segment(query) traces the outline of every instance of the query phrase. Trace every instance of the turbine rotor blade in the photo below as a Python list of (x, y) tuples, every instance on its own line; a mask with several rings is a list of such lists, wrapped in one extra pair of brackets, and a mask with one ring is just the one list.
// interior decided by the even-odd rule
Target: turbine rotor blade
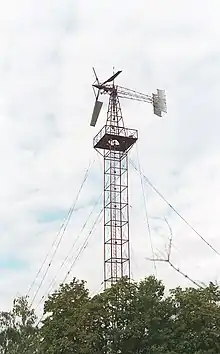
[(92, 86), (93, 91), (94, 93), (96, 99), (98, 95), (96, 95), (96, 93), (93, 85)]
[(90, 126), (94, 126), (93, 127), (95, 126), (99, 116), (103, 103), (103, 102), (96, 100), (95, 103), (92, 116), (90, 124)]
[(92, 67), (95, 77), (95, 78), (99, 85), (99, 80), (96, 73), (94, 66), (93, 69)]
[(122, 71), (123, 70), (121, 70), (117, 72), (104, 82), (101, 84), (103, 85), (114, 80)]

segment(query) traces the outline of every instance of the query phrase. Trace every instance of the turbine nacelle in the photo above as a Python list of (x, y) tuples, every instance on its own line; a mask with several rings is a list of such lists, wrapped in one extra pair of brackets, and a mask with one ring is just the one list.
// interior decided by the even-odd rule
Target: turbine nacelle
[(100, 90), (103, 89), (103, 85), (99, 84), (93, 84), (92, 86)]
[(95, 88), (99, 89), (97, 90), (102, 90), (108, 92), (110, 89), (111, 91), (112, 86), (104, 84), (95, 84), (91, 85)]

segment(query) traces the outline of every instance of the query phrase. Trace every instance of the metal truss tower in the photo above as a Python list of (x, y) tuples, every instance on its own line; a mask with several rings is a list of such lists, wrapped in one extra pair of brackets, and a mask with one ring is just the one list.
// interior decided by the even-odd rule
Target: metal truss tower
[(100, 94), (109, 94), (109, 101), (106, 124), (95, 137), (93, 141), (94, 148), (103, 156), (104, 160), (104, 289), (114, 284), (121, 278), (126, 276), (130, 280), (130, 256), (129, 233), (129, 213), (128, 190), (128, 153), (139, 137), (136, 129), (125, 128), (119, 98), (134, 99), (132, 100), (141, 101), (153, 104), (154, 112), (158, 116), (162, 117), (162, 112), (166, 112), (166, 105), (165, 94), (163, 90), (157, 90), (157, 94), (153, 94), (152, 97), (138, 92), (115, 85), (113, 80), (122, 72), (119, 71), (101, 84), (100, 83), (94, 69), (93, 69), (97, 83), (92, 86), (98, 90), (94, 108), (90, 125), (95, 127), (103, 103), (98, 100)]
[(129, 235), (129, 214), (128, 191), (128, 151), (138, 139), (137, 130), (124, 128), (124, 124), (119, 99), (117, 95), (117, 91), (115, 88), (110, 95), (106, 124), (94, 139), (94, 148), (101, 150), (104, 158), (104, 286), (105, 288), (117, 282), (122, 277), (127, 276), (130, 280), (130, 258)]

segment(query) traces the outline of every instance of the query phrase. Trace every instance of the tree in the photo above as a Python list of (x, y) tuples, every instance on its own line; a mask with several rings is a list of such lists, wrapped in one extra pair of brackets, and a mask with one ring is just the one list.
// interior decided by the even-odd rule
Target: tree
[(184, 290), (180, 288), (173, 289), (166, 297), (164, 285), (152, 276), (138, 282), (130, 282), (126, 279), (122, 279), (115, 285), (101, 293), (91, 298), (88, 291), (85, 287), (85, 282), (80, 282), (75, 279), (69, 284), (61, 285), (58, 291), (51, 295), (45, 304), (44, 312), (49, 314), (43, 324), (41, 331), (43, 338), (41, 352), (45, 354), (54, 354), (58, 353), (69, 354), (75, 353), (80, 354), (111, 354), (115, 353), (128, 354), (207, 354), (220, 353), (220, 311), (219, 306), (220, 292), (217, 286), (211, 284), (203, 289), (188, 288)]
[(74, 280), (68, 284), (63, 284), (50, 296), (44, 305), (44, 314), (46, 318), (39, 329), (35, 326), (36, 318), (34, 311), (29, 309), (27, 297), (22, 297), (14, 300), (12, 310), (8, 312), (0, 312), (0, 354), (7, 354), (133, 354), (220, 354), (220, 290), (218, 286), (211, 283), (206, 287), (196, 289), (192, 288), (183, 289), (179, 287), (172, 290), (165, 296), (165, 288), (162, 282), (151, 276), (139, 282), (130, 282), (125, 278), (121, 279), (118, 283), (98, 295), (91, 297), (84, 281)]
[[(157, 348), (161, 348), (161, 342), (164, 346), (163, 340), (158, 330), (160, 327), (165, 328), (169, 319), (169, 302), (164, 299), (164, 287), (160, 281), (157, 281), (154, 277), (150, 277), (138, 283), (133, 282), (129, 283), (126, 279), (123, 279), (114, 286), (92, 299), (93, 307), (93, 322), (89, 328), (99, 330), (98, 338), (100, 339), (99, 348), (104, 348), (106, 353), (146, 353), (146, 347), (150, 354), (156, 353)], [(157, 338), (154, 337), (157, 332)]]
[(20, 297), (14, 300), (13, 305), (12, 311), (8, 312), (0, 312), (0, 353), (5, 354), (16, 354), (20, 353), (27, 354), (33, 354), (37, 352), (37, 330), (34, 326), (35, 320), (36, 322), (36, 317), (33, 310), (30, 310), (28, 304), (28, 299), (25, 297)]
[(129, 283), (127, 279), (123, 279), (114, 286), (93, 298), (89, 298), (88, 293), (84, 286), (84, 282), (80, 283), (75, 280), (68, 285), (62, 285), (59, 290), (53, 294), (45, 304), (45, 313), (49, 312), (50, 314), (43, 324), (42, 333), (44, 339), (43, 344), (44, 353), (77, 353), (81, 354), (125, 353), (145, 353), (147, 348), (151, 354), (160, 352), (157, 350), (164, 350), (164, 337), (159, 333), (159, 328), (164, 328), (169, 324), (170, 318), (171, 304), (164, 298), (164, 286), (152, 276), (139, 283)]
[(44, 309), (44, 313), (50, 315), (43, 321), (43, 325), (41, 331), (42, 338), (41, 351), (46, 354), (58, 353), (67, 354), (77, 353), (78, 354), (82, 353), (84, 338), (84, 332), (85, 332), (83, 320), (86, 309), (90, 299), (88, 290), (85, 287), (85, 282), (74, 279), (70, 284), (61, 284), (60, 288), (51, 295), (45, 303)]
[(219, 305), (220, 299), (220, 292), (219, 287), (211, 283), (205, 288), (201, 288), (197, 289), (193, 288), (189, 288), (184, 290), (179, 287), (170, 291), (170, 297), (173, 303), (173, 312), (172, 339), (173, 344), (170, 345), (179, 353), (185, 353), (206, 354), (220, 353), (220, 309)]

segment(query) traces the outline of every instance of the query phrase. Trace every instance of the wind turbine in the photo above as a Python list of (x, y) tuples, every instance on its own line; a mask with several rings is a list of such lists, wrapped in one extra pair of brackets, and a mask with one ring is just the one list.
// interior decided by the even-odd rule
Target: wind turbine
[[(157, 89), (157, 94), (153, 93), (152, 96), (147, 95), (130, 89), (119, 86), (115, 86), (114, 81), (117, 76), (123, 71), (121, 70), (118, 71), (109, 78), (102, 83), (100, 83), (98, 77), (94, 68), (93, 67), (93, 71), (96, 79), (92, 86), (95, 93), (95, 88), (98, 90), (96, 96), (94, 107), (91, 120), (90, 125), (94, 127), (96, 125), (101, 109), (103, 105), (103, 102), (99, 100), (100, 94), (107, 94), (111, 95), (114, 90), (119, 98), (132, 99), (132, 100), (141, 101), (153, 104), (153, 110), (155, 115), (162, 117), (162, 113), (167, 113), (167, 108), (165, 92), (164, 90)], [(109, 85), (110, 82), (113, 82), (113, 84)]]
[(128, 184), (128, 152), (138, 139), (138, 133), (136, 129), (125, 128), (119, 98), (130, 99), (150, 103), (153, 105), (154, 114), (160, 117), (167, 112), (166, 98), (164, 90), (159, 90), (151, 96), (129, 89), (116, 85), (114, 81), (122, 71), (118, 71), (106, 80), (101, 83), (98, 77), (94, 68), (95, 81), (92, 86), (95, 93), (95, 102), (90, 125), (94, 127), (97, 122), (103, 103), (100, 99), (100, 95), (105, 94), (109, 94), (109, 100), (106, 123), (94, 138), (93, 145), (96, 150), (101, 153), (104, 159), (104, 288), (115, 283), (122, 277), (126, 276), (130, 279), (129, 215)]

